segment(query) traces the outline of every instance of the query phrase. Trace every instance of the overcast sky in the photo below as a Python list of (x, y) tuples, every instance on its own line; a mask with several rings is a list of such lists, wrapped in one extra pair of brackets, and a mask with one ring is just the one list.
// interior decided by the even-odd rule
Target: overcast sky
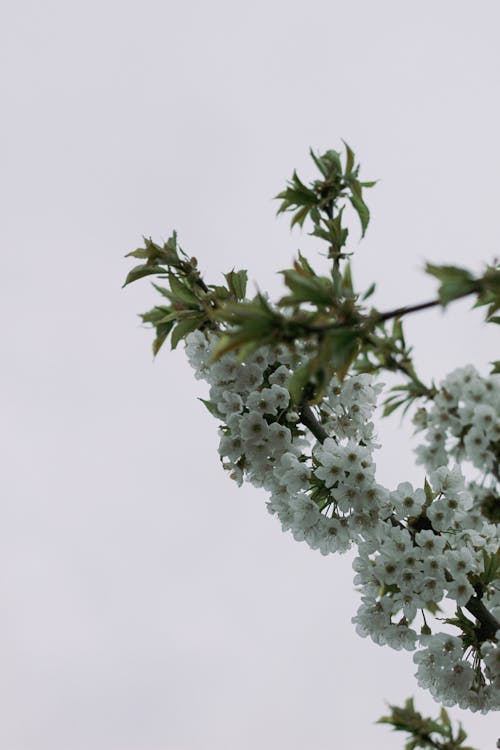
[[(422, 711), (439, 709), (415, 684), (411, 657), (358, 638), (350, 621), (358, 606), (349, 556), (325, 558), (287, 536), (266, 512), (263, 491), (237, 488), (223, 473), (217, 458), (217, 424), (195, 398), (206, 395), (203, 384), (194, 380), (181, 350), (151, 359), (151, 333), (139, 325), (137, 314), (156, 304), (155, 293), (147, 281), (120, 289), (130, 264), (123, 256), (148, 235), (162, 242), (176, 227), (182, 247), (197, 258), (209, 282), (234, 266), (248, 268), (252, 285), (280, 293), (279, 269), (288, 266), (299, 248), (314, 255), (316, 244), (275, 215), (277, 195), (295, 167), (308, 178), (313, 175), (307, 149), (339, 148), (344, 137), (360, 157), (363, 177), (381, 180), (367, 196), (373, 219), (363, 243), (353, 222), (354, 274), (360, 289), (377, 279), (376, 303), (382, 309), (432, 298), (436, 286), (421, 270), (425, 260), (463, 264), (476, 269), (499, 253), (500, 9), (496, 1), (284, 1), (4, 0), (0, 10), (2, 173), (2, 453), (4, 461), (0, 533), (0, 747), (4, 750), (353, 750), (402, 750), (404, 739), (372, 724), (386, 708), (414, 694)], [(458, 303), (445, 314), (430, 310), (407, 321), (421, 375), (430, 380), (471, 361), (485, 374), (498, 342), (467, 303)], [(404, 480), (422, 482), (422, 471), (413, 465), (411, 427), (395, 417), (380, 426), (379, 481), (392, 488)], [(470, 743), (482, 750), (495, 747), (499, 719), (452, 711), (470, 730)]]

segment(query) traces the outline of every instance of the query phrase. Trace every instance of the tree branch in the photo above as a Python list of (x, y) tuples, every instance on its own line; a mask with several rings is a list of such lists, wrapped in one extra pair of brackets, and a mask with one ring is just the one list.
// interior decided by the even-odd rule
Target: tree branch
[(397, 308), (374, 316), (374, 322), (381, 322), (408, 314), (437, 306), (441, 304), (440, 299), (434, 299), (434, 300), (414, 305)]
[(465, 608), (481, 623), (480, 636), (482, 636), (486, 639), (494, 638), (496, 633), (500, 628), (500, 622), (491, 614), (482, 601), (476, 596), (472, 596), (465, 605)]
[(329, 436), (328, 434), (316, 418), (310, 406), (304, 405), (300, 412), (300, 420), (312, 433), (322, 444)]

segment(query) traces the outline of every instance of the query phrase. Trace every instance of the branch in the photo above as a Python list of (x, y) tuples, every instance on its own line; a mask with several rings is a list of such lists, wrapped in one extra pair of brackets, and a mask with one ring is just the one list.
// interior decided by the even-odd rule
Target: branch
[(375, 323), (383, 322), (387, 320), (408, 314), (437, 306), (442, 304), (439, 299), (434, 299), (434, 300), (414, 305), (397, 308), (387, 312), (379, 314), (373, 317)]
[(328, 434), (316, 418), (312, 410), (308, 405), (304, 405), (300, 412), (300, 420), (312, 433), (316, 437), (318, 441), (322, 443), (329, 437)]
[(472, 596), (465, 605), (465, 608), (481, 623), (480, 636), (486, 639), (494, 638), (496, 633), (500, 628), (500, 622), (491, 614), (482, 601), (476, 596)]

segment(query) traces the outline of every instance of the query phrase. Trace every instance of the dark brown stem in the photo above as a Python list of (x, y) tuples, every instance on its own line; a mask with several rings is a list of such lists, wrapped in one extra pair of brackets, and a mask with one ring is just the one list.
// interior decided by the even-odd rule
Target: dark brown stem
[[(401, 317), (407, 314), (441, 305), (439, 298), (431, 301), (410, 306), (402, 307), (382, 313), (365, 317), (363, 322), (368, 330), (372, 329), (377, 324), (393, 318)], [(322, 326), (306, 324), (303, 326), (307, 333), (322, 333), (334, 329), (345, 328), (347, 324), (336, 321), (334, 323)], [(348, 325), (352, 328), (352, 323)]]
[(375, 323), (381, 322), (408, 314), (440, 305), (441, 303), (439, 299), (434, 300), (414, 305), (401, 307), (387, 312), (376, 315), (373, 319)]
[(500, 628), (500, 624), (496, 618), (491, 614), (482, 601), (476, 596), (472, 596), (464, 607), (481, 623), (480, 636), (486, 639), (494, 638), (496, 633)]
[(312, 410), (308, 405), (304, 405), (300, 412), (300, 420), (312, 433), (322, 444), (329, 436), (328, 434), (316, 418)]

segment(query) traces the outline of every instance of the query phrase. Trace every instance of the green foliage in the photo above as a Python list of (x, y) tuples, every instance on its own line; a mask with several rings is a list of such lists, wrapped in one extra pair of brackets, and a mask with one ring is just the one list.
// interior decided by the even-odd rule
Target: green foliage
[(167, 281), (167, 285), (152, 284), (156, 291), (168, 301), (168, 305), (159, 305), (140, 316), (143, 323), (152, 325), (155, 329), (156, 335), (153, 344), (153, 352), (155, 356), (169, 336), (172, 350), (192, 331), (210, 328), (216, 331), (217, 325), (214, 319), (218, 308), (228, 302), (237, 302), (245, 298), (247, 279), (247, 270), (231, 271), (224, 275), (228, 286), (207, 285), (202, 279), (197, 266), (197, 258), (189, 258), (178, 245), (176, 231), (162, 247), (149, 239), (145, 239), (145, 247), (137, 249), (126, 255), (145, 260), (144, 264), (135, 267), (127, 276), (124, 286), (146, 276), (154, 275)]
[(441, 282), (438, 293), (441, 304), (445, 306), (451, 301), (463, 297), (477, 290), (477, 286), (474, 277), (468, 270), (454, 266), (439, 266), (431, 264), (426, 264), (426, 273), (434, 276)]
[[(332, 261), (330, 275), (320, 275), (300, 252), (292, 267), (281, 271), (287, 292), (275, 305), (260, 292), (252, 299), (247, 299), (248, 272), (232, 270), (224, 274), (225, 284), (207, 284), (200, 274), (196, 258), (190, 257), (178, 246), (176, 232), (162, 246), (144, 237), (144, 245), (127, 255), (142, 261), (127, 274), (124, 286), (148, 276), (163, 280), (152, 284), (162, 299), (161, 303), (141, 315), (142, 321), (155, 329), (153, 349), (155, 356), (169, 336), (172, 350), (193, 330), (211, 331), (219, 336), (213, 358), (235, 351), (241, 361), (263, 345), (284, 345), (301, 354), (302, 362), (291, 375), (288, 386), (292, 402), (300, 414), (296, 432), (308, 425), (306, 413), (313, 413), (333, 375), (342, 380), (350, 370), (360, 373), (376, 373), (384, 370), (403, 374), (406, 382), (394, 386), (384, 403), (384, 416), (402, 408), (404, 413), (420, 399), (431, 399), (437, 394), (434, 385), (426, 386), (416, 374), (411, 349), (405, 339), (402, 318), (412, 312), (440, 304), (445, 307), (452, 301), (474, 294), (476, 307), (485, 307), (487, 322), (500, 324), (500, 266), (496, 263), (486, 268), (482, 276), (476, 277), (468, 270), (457, 266), (428, 264), (425, 270), (439, 280), (438, 300), (381, 313), (365, 304), (375, 291), (375, 282), (361, 295), (356, 290), (346, 245), (349, 233), (343, 222), (345, 207), (350, 205), (358, 216), (363, 237), (369, 224), (370, 214), (362, 193), (376, 182), (361, 182), (354, 152), (344, 141), (345, 155), (331, 149), (321, 155), (309, 152), (321, 177), (306, 185), (295, 172), (285, 189), (275, 197), (281, 201), (277, 213), (291, 212), (291, 227), (312, 221), (311, 235), (328, 244), (327, 258)], [(448, 714), (443, 708), (438, 719), (424, 718), (415, 710), (411, 699), (401, 708), (390, 706), (391, 714), (378, 720), (410, 735), (405, 749), (474, 750), (463, 745), (466, 735), (460, 726), (454, 735)], [(474, 623), (458, 608), (454, 617), (443, 621), (459, 628), (464, 646), (479, 655), (483, 641), (491, 638), (491, 624)], [(480, 608), (481, 595), (500, 578), (500, 552), (484, 555), (484, 569), (471, 578)], [(500, 500), (493, 492), (484, 498), (482, 512), (491, 522), (500, 523)], [(323, 482), (314, 478), (312, 498), (322, 509), (333, 502)], [(408, 520), (408, 529), (413, 533), (429, 526), (424, 507), (420, 516)], [(425, 479), (425, 506), (429, 506), (437, 496)], [(200, 399), (214, 417), (222, 418), (213, 402)], [(423, 608), (437, 614), (439, 606), (430, 601)], [(500, 373), (499, 360), (492, 362), (493, 373)], [(424, 618), (423, 633), (430, 632)]]
[(242, 270), (235, 272), (234, 269), (228, 273), (224, 274), (226, 280), (229, 293), (231, 297), (239, 301), (244, 299), (246, 296), (247, 283), (248, 279), (248, 275), (246, 270)]
[(372, 187), (376, 182), (360, 182), (359, 177), (360, 166), (355, 164), (355, 157), (351, 148), (344, 142), (346, 152), (343, 166), (341, 156), (336, 150), (328, 150), (322, 155), (316, 154), (310, 148), (310, 155), (321, 175), (321, 179), (317, 179), (308, 185), (304, 184), (295, 171), (285, 190), (279, 193), (275, 198), (282, 201), (277, 213), (292, 211), (291, 228), (296, 224), (302, 227), (306, 219), (310, 218), (314, 224), (311, 234), (327, 241), (330, 245), (330, 257), (339, 257), (348, 237), (348, 229), (342, 226), (342, 214), (345, 206), (338, 207), (339, 201), (349, 201), (359, 218), (364, 237), (370, 218), (369, 210), (363, 198), (363, 188)]
[(435, 719), (425, 718), (415, 710), (412, 697), (405, 702), (404, 707), (389, 706), (391, 713), (387, 716), (382, 717), (376, 722), (391, 725), (395, 731), (405, 732), (409, 735), (405, 745), (405, 750), (415, 750), (421, 748), (428, 750), (475, 750), (471, 747), (463, 744), (467, 736), (460, 723), (455, 733), (449, 716), (445, 709), (441, 709), (439, 717)]
[(486, 322), (500, 323), (500, 316), (495, 314), (500, 308), (500, 265), (489, 266), (481, 277), (474, 277), (472, 273), (466, 269), (454, 266), (439, 266), (431, 264), (426, 264), (426, 271), (437, 278), (440, 282), (438, 293), (441, 304), (445, 306), (452, 301), (475, 293), (477, 297), (474, 307), (487, 306)]
[(214, 319), (220, 323), (229, 324), (230, 331), (223, 332), (213, 354), (214, 360), (219, 359), (222, 355), (234, 350), (238, 350), (241, 360), (253, 351), (262, 346), (278, 339), (277, 334), (281, 328), (282, 322), (280, 314), (274, 310), (262, 294), (257, 294), (254, 300), (236, 303), (227, 302), (214, 311)]

